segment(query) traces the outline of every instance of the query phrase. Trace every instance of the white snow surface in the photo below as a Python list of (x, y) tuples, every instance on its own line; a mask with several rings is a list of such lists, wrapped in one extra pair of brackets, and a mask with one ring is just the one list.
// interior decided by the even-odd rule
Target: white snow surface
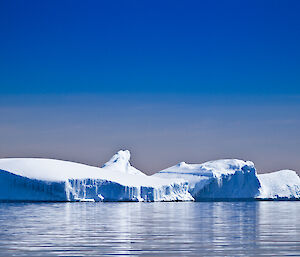
[(230, 175), (234, 174), (237, 170), (241, 170), (242, 168), (247, 166), (253, 168), (254, 168), (254, 163), (250, 161), (246, 161), (235, 159), (222, 159), (220, 160), (209, 161), (201, 164), (188, 164), (184, 162), (181, 162), (176, 165), (161, 171), (158, 173), (171, 173), (190, 174), (200, 176), (215, 177), (219, 178), (224, 175)]
[(189, 191), (196, 200), (217, 199), (250, 199), (255, 197), (259, 193), (258, 189), (260, 184), (256, 175), (256, 171), (253, 162), (234, 159), (224, 159), (222, 160), (209, 161), (201, 164), (188, 164), (183, 162), (154, 174), (155, 177), (168, 178), (181, 178), (187, 180), (189, 183)]
[(117, 182), (118, 183), (131, 186), (142, 185), (146, 186), (163, 184), (166, 181), (158, 180), (154, 181), (143, 173), (130, 165), (129, 159), (125, 160), (124, 156), (130, 157), (129, 150), (124, 151), (120, 151), (116, 154), (101, 168), (78, 163), (53, 159), (33, 158), (14, 158), (0, 159), (0, 169), (22, 176), (29, 178), (48, 181), (63, 181), (67, 179), (85, 179), (89, 178), (94, 179), (104, 179)]
[(260, 192), (259, 196), (256, 198), (263, 199), (300, 199), (300, 178), (295, 171), (291, 170), (280, 170), (280, 171), (264, 174), (259, 174), (258, 177), (261, 185)]
[[(66, 200), (86, 200), (90, 197), (96, 201), (104, 200), (117, 201), (162, 201), (185, 200), (194, 200), (188, 192), (188, 183), (180, 179), (174, 180), (167, 180), (148, 176), (131, 166), (129, 161), (131, 153), (127, 150), (123, 151), (121, 150), (100, 168), (72, 162), (50, 159), (28, 158), (14, 158), (0, 159), (0, 168), (1, 172), (0, 182), (5, 185), (5, 180), (10, 181), (12, 188), (8, 188), (9, 196), (7, 197), (2, 185), (2, 191), (0, 187), (0, 200), (12, 200), (16, 198), (21, 200), (23, 196), (14, 194), (14, 188), (22, 186), (22, 193), (25, 189), (23, 184), (32, 183), (34, 188), (34, 182), (44, 188), (42, 190), (53, 190), (53, 186), (63, 185)], [(32, 199), (26, 200), (40, 200), (37, 191)], [(44, 195), (49, 200), (57, 200), (50, 196)], [(62, 194), (59, 200), (65, 200)], [(52, 187), (48, 188), (47, 185), (51, 185), (52, 182)], [(18, 182), (13, 184), (15, 180)]]

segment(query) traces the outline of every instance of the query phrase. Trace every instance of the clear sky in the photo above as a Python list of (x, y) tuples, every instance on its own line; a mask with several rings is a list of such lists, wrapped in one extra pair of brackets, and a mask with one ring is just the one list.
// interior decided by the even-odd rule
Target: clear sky
[(218, 158), (240, 158), (254, 161), (260, 173), (285, 168), (300, 170), (300, 1), (91, 1), (19, 1), (0, 1), (0, 157), (50, 157), (100, 165), (121, 147), (131, 149), (134, 166), (149, 173), (162, 169), (181, 161), (196, 163)]

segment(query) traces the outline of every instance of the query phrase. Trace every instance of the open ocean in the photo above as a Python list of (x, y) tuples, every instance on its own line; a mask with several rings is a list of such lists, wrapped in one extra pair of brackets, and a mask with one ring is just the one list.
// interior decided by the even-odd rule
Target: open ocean
[(288, 202), (278, 201), (262, 202), (255, 201), (251, 202), (179, 202), (157, 203), (0, 203), (0, 256), (124, 256), (150, 256), (154, 255), (163, 256), (300, 256), (300, 202)]

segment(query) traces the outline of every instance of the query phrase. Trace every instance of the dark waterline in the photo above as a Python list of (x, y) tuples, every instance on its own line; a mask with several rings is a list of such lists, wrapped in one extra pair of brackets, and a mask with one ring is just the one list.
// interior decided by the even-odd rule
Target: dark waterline
[(149, 256), (153, 255), (166, 256), (274, 256), (279, 255), (300, 256), (300, 202), (206, 202), (164, 203), (0, 203), (0, 256), (92, 256), (115, 255), (136, 255)]

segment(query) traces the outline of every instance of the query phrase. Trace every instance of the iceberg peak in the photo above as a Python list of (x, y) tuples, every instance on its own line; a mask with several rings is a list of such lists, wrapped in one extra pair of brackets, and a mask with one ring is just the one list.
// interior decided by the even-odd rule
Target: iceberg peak
[(117, 171), (124, 173), (133, 174), (146, 175), (140, 171), (132, 166), (131, 167), (130, 160), (130, 151), (128, 150), (119, 150), (109, 161), (104, 164), (101, 168), (106, 169)]
[(127, 165), (129, 164), (130, 165), (129, 163), (130, 159), (130, 151), (128, 150), (119, 150), (110, 160), (103, 165), (103, 167), (110, 165), (113, 163), (121, 163)]
[(183, 161), (179, 163), (175, 166), (180, 167), (186, 167), (186, 169), (189, 165), (185, 162)]

